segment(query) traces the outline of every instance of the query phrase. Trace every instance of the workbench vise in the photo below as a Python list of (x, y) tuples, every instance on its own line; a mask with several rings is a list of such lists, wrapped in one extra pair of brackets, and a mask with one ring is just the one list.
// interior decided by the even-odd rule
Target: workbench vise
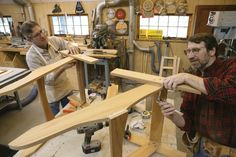
[(81, 134), (85, 133), (85, 136), (84, 141), (82, 145), (82, 149), (85, 154), (93, 153), (96, 152), (100, 151), (101, 147), (101, 142), (98, 140), (92, 140), (91, 142), (91, 138), (93, 134), (94, 136), (94, 132), (101, 129), (105, 126), (106, 126), (106, 124), (100, 123), (96, 123), (83, 127), (78, 128), (77, 131), (80, 135)]

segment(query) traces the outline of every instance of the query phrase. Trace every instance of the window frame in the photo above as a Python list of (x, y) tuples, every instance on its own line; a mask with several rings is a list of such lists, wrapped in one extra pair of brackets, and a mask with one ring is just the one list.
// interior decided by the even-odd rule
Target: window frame
[[(48, 17), (49, 27), (50, 35), (57, 36), (65, 37), (67, 34), (55, 34), (54, 32), (52, 18), (54, 16), (64, 16), (66, 15), (64, 14), (48, 14), (47, 17)], [(89, 23), (89, 18), (88, 14), (79, 14), (81, 15), (75, 14), (67, 14), (66, 16), (87, 16), (88, 20), (88, 32), (89, 34), (85, 35), (81, 35), (69, 34), (67, 35), (70, 35), (74, 37), (81, 37), (90, 36), (90, 28)], [(74, 23), (74, 19), (73, 22), (73, 26), (75, 26)], [(84, 25), (79, 25), (82, 26)]]
[[(187, 29), (187, 34), (186, 38), (176, 37), (163, 37), (163, 40), (167, 39), (170, 40), (187, 40), (187, 39), (189, 36), (191, 29), (192, 14), (179, 15), (173, 14), (168, 14), (163, 16), (167, 16), (189, 16), (189, 19)], [(138, 14), (137, 17), (137, 39), (142, 40), (144, 39), (139, 39), (140, 25), (140, 16), (142, 16), (142, 14)], [(154, 14), (154, 16), (161, 16), (163, 15), (158, 14)], [(156, 40), (154, 39), (147, 39), (150, 40)]]
[[(4, 32), (3, 33), (8, 36), (11, 36), (13, 34), (12, 29), (13, 31), (12, 25), (13, 21), (12, 16), (2, 16), (0, 17), (2, 22), (2, 23), (1, 27), (2, 25), (4, 29)], [(8, 26), (10, 31), (11, 32), (6, 32), (6, 25), (4, 23), (4, 18), (7, 18), (8, 24), (7, 28)], [(9, 21), (9, 18), (11, 18), (11, 21)]]

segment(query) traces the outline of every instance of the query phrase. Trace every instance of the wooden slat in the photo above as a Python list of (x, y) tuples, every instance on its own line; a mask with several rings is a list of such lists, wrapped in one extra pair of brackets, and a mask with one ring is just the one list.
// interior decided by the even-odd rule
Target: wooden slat
[(107, 90), (107, 94), (106, 99), (108, 99), (118, 94), (118, 85), (112, 83), (111, 86), (109, 86)]
[(130, 142), (134, 143), (141, 146), (144, 145), (145, 145), (149, 142), (150, 142), (148, 138), (142, 135), (139, 135), (135, 133), (132, 133), (130, 140)]
[(94, 64), (98, 62), (99, 62), (99, 60), (95, 58), (87, 56), (82, 54), (78, 54), (74, 55), (69, 54), (69, 50), (62, 50), (64, 51), (60, 51), (60, 53), (66, 56), (72, 57), (73, 58), (84, 62), (90, 64)]
[(0, 95), (4, 95), (2, 94), (9, 92), (14, 91), (33, 82), (42, 77), (53, 71), (67, 63), (69, 63), (73, 61), (75, 59), (68, 57), (49, 65), (41, 67), (35, 70), (28, 75), (22, 79), (0, 89)]
[(45, 116), (47, 121), (51, 120), (55, 117), (54, 116), (49, 106), (47, 98), (46, 93), (44, 82), (44, 77), (43, 77), (37, 80), (37, 82), (38, 90), (41, 102), (44, 112)]
[(153, 142), (151, 142), (147, 143), (148, 144), (142, 146), (135, 151), (130, 154), (129, 157), (139, 157), (137, 156), (142, 157), (147, 157), (151, 155), (156, 151), (157, 145), (157, 144)]
[(173, 70), (174, 68), (175, 67), (163, 66), (162, 70), (163, 69), (169, 69)]
[(176, 74), (177, 68), (176, 70), (177, 66), (177, 58), (178, 60), (177, 56), (175, 56), (173, 62), (173, 66), (172, 75)]
[[(148, 83), (157, 84), (163, 86), (163, 79), (164, 77), (157, 76), (148, 74), (146, 74), (138, 72), (127, 70), (117, 68), (111, 72), (111, 75), (128, 79), (137, 81), (141, 83)], [(177, 90), (198, 94), (200, 94), (202, 93), (198, 90), (187, 85), (178, 85), (177, 88)]]
[[(156, 152), (168, 157), (186, 157), (186, 153), (179, 151), (175, 149), (170, 148), (167, 144), (159, 143), (157, 143)], [(146, 137), (137, 135), (137, 134), (132, 133), (132, 135), (130, 141), (131, 142), (141, 146), (147, 145), (149, 141)]]
[(106, 54), (115, 55), (119, 52), (115, 49), (92, 49), (85, 47), (79, 47), (81, 51), (86, 52), (84, 53), (95, 54), (96, 52), (100, 52)]
[(126, 110), (125, 112), (121, 113), (121, 115), (115, 118), (112, 118), (109, 122), (109, 126), (110, 144), (110, 152), (112, 157), (120, 157), (122, 156), (122, 152), (123, 140), (125, 127), (128, 115), (128, 111)]
[(84, 74), (85, 76), (84, 67), (84, 63), (81, 61), (77, 61), (76, 65), (77, 77), (79, 89), (80, 95), (80, 102), (82, 105), (86, 103), (86, 99), (85, 88), (85, 78)]
[[(97, 103), (92, 106), (87, 107), (81, 110), (76, 111), (72, 113), (58, 118), (32, 128), (20, 136), (16, 139), (9, 143), (10, 148), (15, 149), (22, 149), (41, 143), (50, 139), (58, 135), (78, 127), (87, 126), (89, 123), (98, 122), (109, 120), (109, 117), (115, 116), (119, 112), (129, 108), (135, 104), (139, 101), (162, 88), (160, 86), (154, 85), (145, 84), (121, 94), (106, 100), (102, 102)], [(124, 99), (128, 97), (130, 99)]]
[(28, 48), (21, 48), (7, 47), (2, 47), (1, 49), (0, 47), (0, 51), (11, 52), (27, 52), (28, 50)]
[(118, 55), (106, 54), (94, 54), (84, 53), (88, 56), (98, 58), (104, 58), (109, 59), (118, 57), (116, 56)]
[(159, 76), (163, 76), (163, 71), (164, 61), (164, 57), (163, 59), (164, 55), (161, 60), (160, 69)]
[(98, 51), (104, 53), (111, 54), (112, 55), (116, 55), (118, 51), (115, 49), (87, 49), (86, 51), (90, 53), (94, 53), (95, 55), (96, 51)]
[(19, 157), (29, 157), (34, 153), (45, 144), (43, 142), (42, 144), (34, 145), (36, 146), (31, 147), (21, 150), (20, 155), (19, 153)]
[(176, 73), (174, 74), (178, 74), (179, 72), (180, 61), (180, 57), (177, 57), (176, 69)]

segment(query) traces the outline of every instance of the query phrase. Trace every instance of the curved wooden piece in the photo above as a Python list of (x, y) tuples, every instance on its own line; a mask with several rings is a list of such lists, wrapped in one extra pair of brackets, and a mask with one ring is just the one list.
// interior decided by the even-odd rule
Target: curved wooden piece
[[(148, 83), (157, 84), (163, 86), (163, 79), (164, 77), (157, 76), (143, 73), (127, 70), (117, 68), (111, 72), (111, 75), (128, 79), (140, 82), (141, 83)], [(177, 86), (177, 90), (178, 90), (191, 93), (198, 94), (200, 95), (201, 93), (200, 91), (194, 88), (187, 85), (179, 85)]]
[(32, 128), (20, 136), (16, 139), (9, 143), (10, 148), (15, 149), (22, 149), (41, 143), (50, 139), (58, 135), (66, 132), (75, 128), (83, 126), (87, 126), (89, 123), (105, 121), (111, 119), (108, 117), (115, 117), (120, 115), (119, 113), (129, 108), (135, 104), (139, 101), (162, 88), (159, 86), (146, 84), (123, 93), (101, 102), (96, 103), (92, 106), (87, 107), (81, 110), (76, 111), (72, 113), (58, 118)]

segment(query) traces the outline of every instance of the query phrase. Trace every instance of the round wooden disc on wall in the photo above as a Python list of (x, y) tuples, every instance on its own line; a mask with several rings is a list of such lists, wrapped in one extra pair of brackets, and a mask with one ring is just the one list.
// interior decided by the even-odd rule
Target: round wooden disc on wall
[(152, 0), (145, 0), (143, 3), (143, 10), (147, 12), (149, 12), (153, 10), (154, 4)]
[(128, 27), (127, 23), (124, 22), (124, 20), (119, 21), (116, 25), (116, 29), (117, 33), (121, 34), (122, 35), (127, 33)]

